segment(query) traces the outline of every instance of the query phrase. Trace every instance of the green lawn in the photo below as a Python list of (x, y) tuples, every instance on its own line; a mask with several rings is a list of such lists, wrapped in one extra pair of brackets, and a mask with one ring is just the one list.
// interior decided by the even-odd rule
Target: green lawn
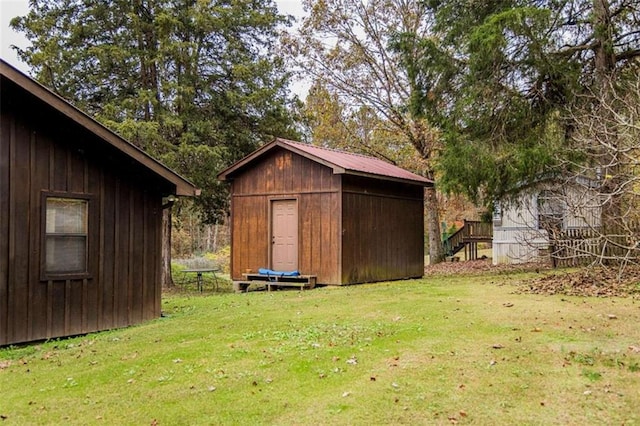
[(432, 277), (428, 279), (298, 291), (172, 295), (162, 301), (166, 317), (135, 327), (0, 351), (0, 414), (3, 424), (158, 424), (162, 425), (223, 424), (352, 424), (640, 424), (640, 300), (631, 298), (603, 299), (515, 294), (515, 283), (526, 275)]

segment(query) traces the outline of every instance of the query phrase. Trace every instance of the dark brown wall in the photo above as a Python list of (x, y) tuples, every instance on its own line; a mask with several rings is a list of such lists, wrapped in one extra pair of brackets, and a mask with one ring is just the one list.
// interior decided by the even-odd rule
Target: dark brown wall
[(330, 168), (280, 148), (268, 153), (235, 176), (232, 183), (232, 279), (241, 280), (243, 272), (269, 266), (269, 218), (270, 199), (293, 198), (298, 199), (299, 221), (299, 268), (301, 273), (317, 275), (319, 284), (347, 284), (418, 277), (423, 275), (424, 259), (423, 190), (421, 186), (348, 175), (334, 175)]
[(347, 284), (421, 277), (424, 271), (424, 253), (423, 190), (421, 186), (350, 176), (345, 176), (343, 180), (343, 190), (342, 283)]
[(301, 273), (317, 275), (319, 283), (332, 284), (340, 284), (339, 246), (340, 230), (340, 199), (339, 194), (340, 178), (332, 173), (331, 169), (286, 150), (278, 149), (266, 154), (261, 160), (233, 178), (232, 183), (232, 250), (231, 271), (233, 279), (240, 280), (247, 269), (254, 271), (262, 267), (269, 267), (270, 209), (270, 199), (294, 198), (298, 200), (299, 236), (299, 269)]
[[(131, 325), (160, 315), (160, 271), (161, 193), (166, 189), (146, 172), (133, 169), (129, 158), (107, 147), (88, 132), (70, 123), (58, 114), (21, 93), (11, 91), (10, 84), (3, 84), (0, 138), (0, 345), (78, 334)], [(73, 192), (91, 194), (89, 226), (89, 278), (76, 280), (40, 281), (42, 196), (43, 191)]]

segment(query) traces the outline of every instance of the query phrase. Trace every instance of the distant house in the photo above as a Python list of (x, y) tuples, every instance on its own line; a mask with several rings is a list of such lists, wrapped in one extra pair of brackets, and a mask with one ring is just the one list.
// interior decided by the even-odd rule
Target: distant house
[(421, 277), (424, 271), (424, 187), (432, 185), (431, 181), (383, 161), (374, 158), (327, 149), (282, 139), (276, 139), (219, 174), (220, 180), (231, 182), (231, 275), (234, 280), (242, 280), (245, 272), (266, 268), (282, 271), (297, 270), (303, 274), (316, 275), (318, 284), (337, 285)]
[(600, 205), (594, 182), (583, 178), (575, 178), (541, 184), (530, 190), (522, 192), (516, 201), (498, 203), (494, 206), (493, 227), (493, 264), (531, 262), (549, 258), (552, 255), (558, 255), (553, 246), (559, 242), (553, 239), (564, 238), (568, 235), (576, 235), (600, 227)]
[(73, 335), (131, 325), (160, 316), (161, 302), (161, 244), (163, 197), (196, 195), (197, 191), (193, 185), (5, 62), (0, 61), (0, 345)]

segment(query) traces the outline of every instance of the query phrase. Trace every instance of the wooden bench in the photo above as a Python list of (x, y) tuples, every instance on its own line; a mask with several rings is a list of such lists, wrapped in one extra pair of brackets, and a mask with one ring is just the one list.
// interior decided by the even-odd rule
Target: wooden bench
[(244, 281), (238, 281), (234, 282), (234, 289), (238, 292), (246, 292), (251, 283), (261, 283), (266, 285), (268, 291), (270, 291), (274, 288), (283, 287), (299, 287), (301, 290), (314, 288), (316, 284), (316, 275), (302, 275), (292, 276), (272, 274), (268, 275), (255, 273), (243, 273)]

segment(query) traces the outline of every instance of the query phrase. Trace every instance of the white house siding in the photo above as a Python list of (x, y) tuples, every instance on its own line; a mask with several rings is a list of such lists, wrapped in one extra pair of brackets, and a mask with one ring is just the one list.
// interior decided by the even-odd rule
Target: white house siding
[(540, 250), (546, 249), (548, 245), (548, 239), (545, 232), (537, 229), (537, 195), (527, 195), (520, 201), (520, 205), (511, 204), (498, 207), (501, 211), (501, 222), (494, 217), (492, 253), (493, 264), (517, 263), (530, 262), (538, 259)]
[[(548, 236), (545, 230), (539, 229), (538, 218), (538, 193), (523, 195), (520, 202), (496, 207), (499, 211), (494, 216), (492, 260), (494, 264), (519, 263), (542, 260), (548, 258), (549, 243)], [(574, 229), (596, 227), (600, 226), (600, 210), (594, 191), (581, 189), (584, 187), (566, 190), (565, 198), (567, 211), (562, 220), (562, 229)]]

